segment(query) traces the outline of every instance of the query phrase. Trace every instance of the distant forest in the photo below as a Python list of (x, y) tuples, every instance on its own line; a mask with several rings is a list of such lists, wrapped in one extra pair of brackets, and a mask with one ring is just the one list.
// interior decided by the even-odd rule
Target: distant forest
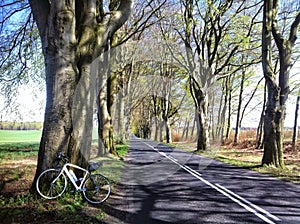
[(7, 121), (0, 121), (0, 130), (41, 130), (43, 126), (43, 122), (34, 122), (36, 121), (30, 122), (25, 122)]

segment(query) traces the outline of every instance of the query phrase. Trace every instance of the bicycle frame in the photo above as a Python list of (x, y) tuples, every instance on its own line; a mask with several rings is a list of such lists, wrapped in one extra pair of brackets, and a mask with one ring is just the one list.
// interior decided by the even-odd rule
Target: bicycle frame
[[(110, 183), (103, 175), (99, 174), (92, 174), (92, 171), (96, 170), (100, 165), (99, 163), (94, 163), (90, 164), (89, 168), (85, 169), (79, 166), (69, 163), (67, 158), (63, 154), (59, 154), (58, 159), (63, 159), (65, 164), (61, 167), (59, 169), (55, 168), (51, 168), (44, 171), (40, 174), (36, 182), (36, 187), (37, 191), (43, 198), (50, 199), (54, 199), (62, 195), (65, 191), (67, 187), (68, 179), (69, 179), (74, 187), (73, 191), (74, 190), (83, 194), (84, 198), (89, 202), (93, 204), (98, 204), (104, 202), (109, 196), (111, 189)], [(79, 172), (78, 178), (73, 172), (73, 170), (77, 170)]]
[[(74, 186), (76, 190), (77, 191), (81, 191), (83, 186), (83, 184), (87, 177), (89, 173), (89, 171), (83, 168), (76, 165), (70, 163), (66, 163), (61, 170), (60, 174), (58, 176), (54, 181), (55, 182), (61, 175), (64, 172), (67, 176), (71, 182)], [(80, 170), (84, 172), (84, 175), (82, 179), (80, 178), (78, 178), (80, 181), (79, 187), (77, 184), (73, 178), (73, 177), (70, 172), (68, 168), (71, 167), (72, 167), (76, 169)]]

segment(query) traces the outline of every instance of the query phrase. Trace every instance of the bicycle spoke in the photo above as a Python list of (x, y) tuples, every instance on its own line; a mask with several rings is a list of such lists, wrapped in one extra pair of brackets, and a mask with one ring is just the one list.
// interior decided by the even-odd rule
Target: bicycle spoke
[(108, 197), (110, 193), (110, 185), (107, 179), (103, 176), (99, 174), (95, 174), (97, 175), (92, 175), (91, 177), (87, 179), (84, 185), (84, 189), (83, 194), (86, 199), (91, 203), (101, 203), (105, 201)]
[(45, 171), (39, 176), (39, 177), (36, 185), (38, 193), (43, 197), (49, 199), (53, 199), (58, 197), (65, 191), (67, 183), (66, 178), (61, 172), (60, 174), (60, 170), (50, 169)]

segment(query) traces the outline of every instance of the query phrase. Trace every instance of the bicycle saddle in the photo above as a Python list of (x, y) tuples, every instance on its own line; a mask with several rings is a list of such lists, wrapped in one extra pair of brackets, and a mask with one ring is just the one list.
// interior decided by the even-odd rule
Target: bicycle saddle
[(103, 165), (103, 161), (98, 161), (100, 162), (92, 162), (89, 164), (88, 171), (91, 172), (96, 170)]

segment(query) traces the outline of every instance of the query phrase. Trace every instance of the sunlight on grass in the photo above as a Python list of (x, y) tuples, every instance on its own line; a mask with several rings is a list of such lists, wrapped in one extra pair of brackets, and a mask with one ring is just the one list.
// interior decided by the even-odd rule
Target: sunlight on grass
[(262, 155), (260, 154), (248, 152), (241, 152), (235, 149), (221, 149), (215, 159), (219, 160), (223, 162), (227, 163), (241, 167), (247, 167), (255, 171), (262, 173), (268, 174), (272, 176), (276, 177), (293, 182), (298, 183), (300, 182), (300, 164), (296, 162), (292, 162), (287, 160), (285, 162), (285, 168), (283, 169), (272, 166), (261, 166)]
[(118, 152), (119, 156), (125, 156), (127, 154), (128, 150), (128, 145), (122, 145), (118, 144), (117, 146), (116, 144), (116, 148)]
[(219, 149), (214, 151), (214, 153), (202, 151), (203, 152), (195, 152), (195, 143), (180, 143), (176, 146), (184, 151), (194, 152), (203, 156), (212, 158), (222, 162), (234, 165), (239, 167), (246, 168), (262, 173), (263, 173), (282, 179), (296, 183), (300, 183), (300, 166), (299, 162), (286, 160), (285, 163), (285, 169), (277, 168), (273, 166), (261, 166), (262, 154), (262, 150), (254, 149), (242, 149), (228, 148), (219, 147)]
[(40, 130), (18, 130), (0, 130), (0, 143), (17, 142), (39, 142), (41, 138), (42, 131)]
[(125, 165), (124, 160), (122, 159), (126, 154), (128, 150), (128, 145), (117, 145), (116, 148), (120, 157), (114, 156), (110, 154), (107, 155), (103, 157), (97, 157), (92, 160), (95, 161), (101, 161), (103, 162), (103, 166), (99, 168), (96, 172), (100, 173), (107, 177), (112, 184), (118, 183), (120, 179), (122, 172), (123, 169)]

